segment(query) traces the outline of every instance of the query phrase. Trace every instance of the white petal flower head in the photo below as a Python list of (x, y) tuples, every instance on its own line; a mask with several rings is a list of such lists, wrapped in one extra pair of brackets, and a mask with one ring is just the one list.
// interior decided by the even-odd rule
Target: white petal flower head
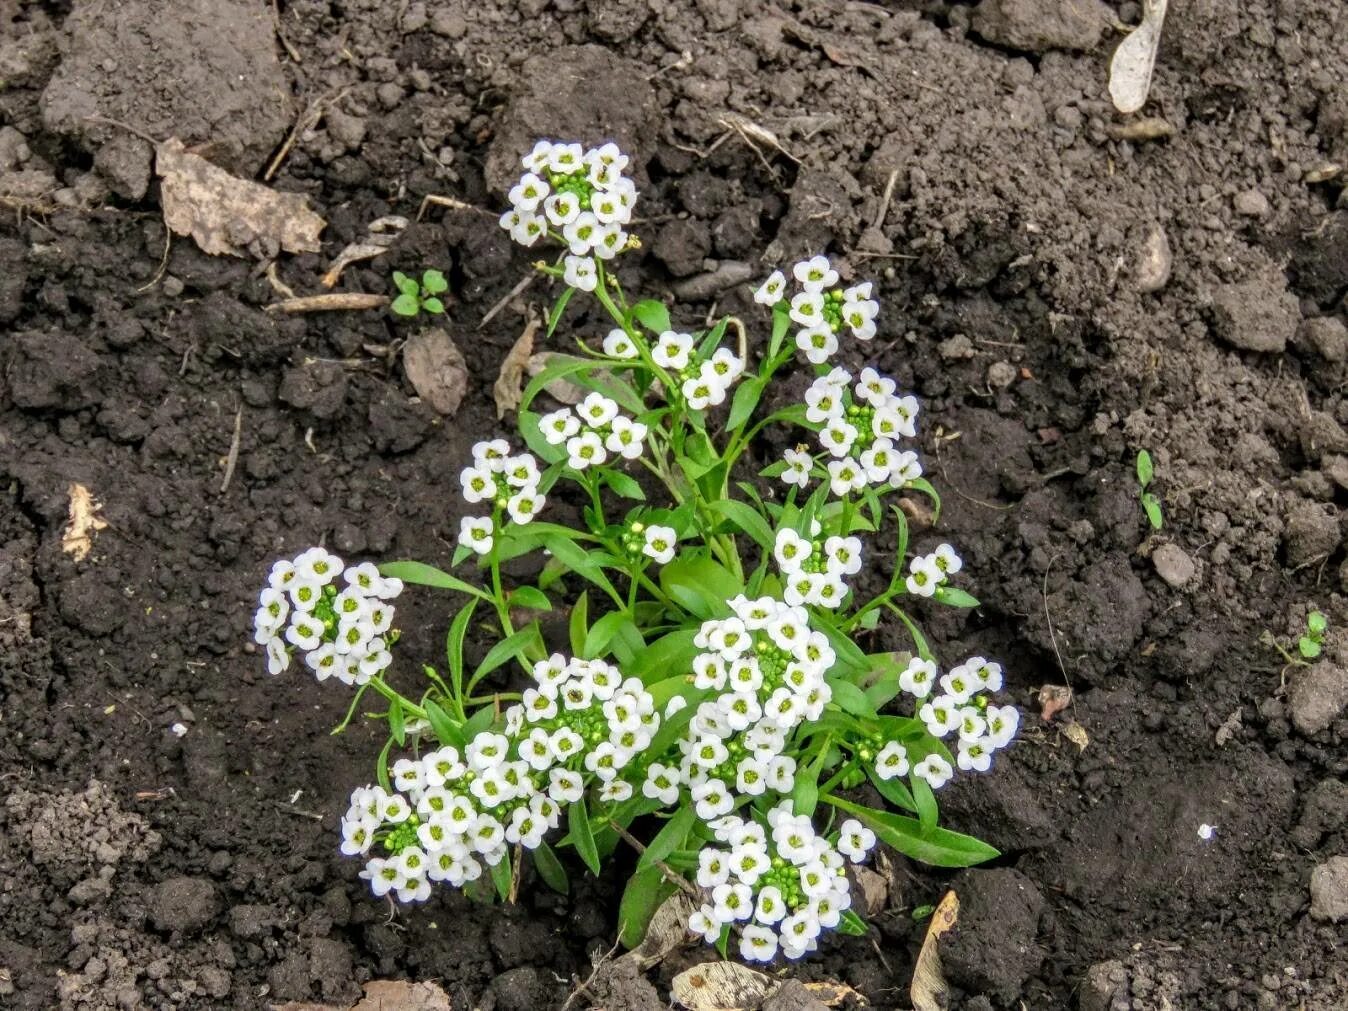
[(753, 925), (742, 928), (739, 952), (744, 961), (770, 962), (777, 956), (779, 945), (778, 936), (774, 930), (764, 926)]
[(583, 168), (585, 163), (585, 151), (580, 143), (556, 143), (551, 146), (548, 157), (548, 168), (554, 173), (568, 175)]
[(609, 424), (618, 414), (618, 406), (614, 401), (596, 392), (591, 392), (577, 405), (576, 410), (579, 416), (585, 424), (592, 428), (601, 428)]
[(881, 779), (887, 780), (906, 775), (909, 771), (909, 762), (906, 750), (899, 741), (889, 741), (877, 754), (875, 760), (876, 775)]
[[(604, 227), (593, 213), (587, 211), (578, 215), (575, 220), (563, 227), (562, 234), (574, 256), (586, 258), (599, 245)], [(589, 292), (593, 287), (581, 289)]]
[(775, 270), (754, 293), (754, 301), (760, 304), (771, 306), (781, 301), (785, 292), (786, 279), (781, 270)]
[(605, 338), (603, 342), (603, 351), (606, 356), (623, 360), (629, 360), (637, 357), (639, 352), (631, 337), (623, 330), (615, 327)]
[(927, 782), (934, 789), (938, 789), (946, 784), (953, 775), (954, 771), (949, 762), (940, 756), (933, 753), (926, 757), (913, 768), (913, 774)]
[(531, 488), (525, 488), (518, 492), (507, 500), (506, 508), (513, 522), (523, 525), (530, 523), (541, 510), (545, 503), (544, 497)]
[(603, 464), (607, 458), (607, 452), (599, 435), (593, 431), (586, 431), (567, 440), (568, 465), (574, 470), (581, 471), (589, 467)]
[(498, 492), (491, 472), (479, 467), (467, 467), (460, 474), (463, 498), (470, 504), (493, 500)]
[(935, 663), (918, 657), (913, 657), (899, 678), (900, 689), (918, 699), (924, 699), (931, 693), (937, 674), (937, 667)]
[(673, 559), (677, 544), (677, 535), (673, 527), (652, 525), (645, 528), (644, 532), (645, 542), (642, 550), (645, 555), (660, 564), (666, 564)]
[(521, 162), (524, 168), (535, 173), (542, 173), (548, 168), (553, 142), (546, 140), (538, 140), (531, 151), (522, 158)]
[(838, 283), (839, 277), (838, 273), (831, 265), (827, 257), (820, 255), (796, 264), (793, 269), (793, 274), (798, 282), (809, 292), (821, 292), (832, 287)]
[(517, 210), (531, 212), (536, 211), (550, 192), (550, 187), (547, 181), (532, 172), (526, 172), (519, 181), (510, 191), (508, 195), (508, 200)]
[(564, 408), (545, 415), (539, 419), (539, 428), (545, 440), (551, 445), (560, 445), (579, 432), (581, 426), (579, 420), (570, 408)]
[(847, 456), (858, 435), (857, 429), (848, 422), (840, 417), (834, 417), (819, 433), (819, 440), (824, 449), (834, 456), (839, 458)]
[(636, 459), (641, 455), (648, 430), (647, 424), (633, 421), (625, 416), (618, 415), (611, 422), (609, 435), (605, 438), (605, 445), (608, 450), (628, 460)]
[(490, 517), (475, 517), (467, 516), (462, 518), (459, 539), (460, 543), (480, 555), (484, 555), (492, 550), (494, 527)]
[(943, 581), (944, 575), (929, 556), (913, 558), (910, 564), (910, 573), (906, 579), (906, 586), (909, 593), (919, 596), (932, 597)]
[(809, 481), (814, 458), (808, 453), (802, 450), (788, 449), (783, 454), (786, 467), (781, 476), (781, 480), (786, 484), (804, 488)]
[(828, 461), (827, 467), (830, 479), (830, 488), (834, 496), (841, 498), (853, 492), (865, 488), (867, 484), (866, 472), (859, 462), (850, 458)]
[(1013, 705), (1002, 706), (988, 705), (985, 714), (987, 725), (987, 741), (992, 748), (1004, 748), (1014, 737), (1019, 725), (1019, 712)]
[(502, 226), (510, 232), (512, 240), (525, 247), (531, 247), (546, 234), (546, 219), (537, 213), (514, 210), (503, 215), (501, 221)]
[(588, 256), (578, 255), (568, 255), (564, 261), (564, 269), (563, 280), (568, 286), (591, 293), (597, 287), (598, 279), (594, 260)]
[(684, 381), (681, 387), (681, 391), (691, 410), (704, 410), (710, 407), (718, 406), (725, 400), (726, 392), (724, 386), (714, 379), (704, 374), (700, 374)]
[(691, 335), (672, 331), (666, 331), (660, 334), (652, 351), (652, 359), (661, 367), (679, 371), (687, 367), (691, 350), (694, 342)]
[(935, 549), (933, 553), (937, 567), (947, 576), (957, 574), (962, 568), (962, 561), (951, 545), (947, 543), (942, 543)]
[(960, 704), (949, 696), (938, 696), (920, 707), (917, 714), (932, 735), (939, 738), (947, 736), (958, 727), (959, 721), (958, 711)]
[(576, 220), (580, 214), (582, 209), (579, 199), (576, 194), (569, 192), (563, 192), (550, 195), (544, 201), (544, 212), (547, 218), (555, 227), (560, 229)]
[(824, 319), (825, 299), (822, 293), (808, 290), (795, 294), (790, 303), (789, 315), (791, 319), (802, 327), (811, 328), (823, 326), (827, 326)]
[(874, 832), (855, 819), (849, 818), (840, 825), (837, 849), (852, 862), (857, 863), (864, 861), (877, 842), (877, 838)]

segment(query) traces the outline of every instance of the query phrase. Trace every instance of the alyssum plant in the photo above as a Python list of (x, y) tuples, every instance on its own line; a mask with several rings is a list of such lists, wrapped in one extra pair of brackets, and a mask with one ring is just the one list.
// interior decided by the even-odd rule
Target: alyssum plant
[[(917, 860), (952, 868), (984, 861), (996, 852), (978, 840), (937, 827), (936, 791), (960, 770), (984, 771), (1017, 730), (1018, 711), (989, 702), (1004, 680), (999, 665), (976, 656), (941, 672), (910, 608), (932, 603), (969, 608), (978, 602), (952, 583), (962, 563), (949, 544), (909, 559), (905, 513), (891, 501), (901, 489), (936, 497), (912, 449), (919, 403), (870, 367), (855, 375), (830, 363), (842, 338), (871, 339), (879, 308), (867, 283), (845, 288), (824, 256), (772, 274), (754, 296), (773, 313), (769, 340), (751, 345), (739, 320), (724, 319), (704, 333), (681, 333), (659, 301), (629, 302), (608, 264), (633, 243), (626, 230), (637, 194), (617, 147), (540, 142), (527, 157), (502, 225), (524, 246), (558, 240), (566, 251), (539, 269), (567, 285), (549, 318), (549, 334), (576, 293), (594, 297), (613, 323), (598, 347), (579, 339), (574, 355), (556, 355), (525, 390), (517, 424), (527, 450), (501, 439), (480, 442), (461, 476), (463, 496), (477, 514), (463, 518), (454, 566), (473, 560), (484, 578), (473, 582), (415, 561), (350, 566), (319, 547), (274, 566), (256, 618), (256, 638), (278, 674), (298, 656), (317, 678), (356, 686), (346, 721), (370, 689), (385, 698), (389, 738), (377, 762), (377, 784), (356, 789), (343, 822), (342, 852), (362, 858), (373, 893), (418, 902), (439, 882), (512, 894), (527, 853), (543, 882), (565, 891), (568, 878), (555, 849), (569, 846), (593, 873), (624, 839), (640, 852), (620, 906), (620, 936), (635, 945), (679, 874), (702, 898), (688, 928), (724, 949), (733, 936), (745, 959), (800, 958), (826, 930), (865, 931), (851, 907), (847, 863), (863, 861), (879, 839)], [(450, 590), (466, 598), (449, 627), (445, 668), (425, 667), (421, 695), (411, 698), (389, 684), (395, 600), (408, 583)], [(810, 436), (751, 481), (739, 480), (755, 437), (773, 424)], [(804, 399), (761, 415), (765, 392), (800, 352), (816, 372)], [(891, 616), (905, 629), (911, 651), (866, 654), (853, 639)], [(863, 538), (892, 527), (898, 548), (869, 562), (876, 595), (862, 599), (853, 588), (867, 563)], [(577, 486), (578, 527), (539, 518), (562, 481)], [(535, 585), (506, 586), (502, 563), (533, 551), (545, 556)], [(486, 615), (501, 634), (473, 669), (465, 663), (464, 640)], [(587, 391), (577, 404), (540, 414), (533, 404), (559, 379)], [(547, 642), (537, 614), (569, 605), (569, 644)], [(901, 814), (864, 805), (844, 792), (867, 782)]]

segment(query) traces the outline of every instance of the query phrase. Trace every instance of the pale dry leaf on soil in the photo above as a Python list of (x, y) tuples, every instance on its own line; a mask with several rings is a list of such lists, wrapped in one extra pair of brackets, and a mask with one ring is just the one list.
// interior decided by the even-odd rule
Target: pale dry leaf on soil
[(696, 909), (690, 897), (682, 891), (675, 891), (658, 908), (653, 916), (641, 943), (620, 958), (636, 961), (643, 971), (662, 961), (673, 951), (689, 942), (687, 922)]
[(758, 1008), (780, 985), (763, 973), (734, 962), (722, 961), (699, 964), (675, 976), (671, 984), (671, 995), (674, 1001), (689, 1011), (744, 1011)]
[(1109, 79), (1109, 92), (1116, 109), (1125, 114), (1135, 113), (1145, 105), (1149, 92), (1166, 12), (1168, 0), (1144, 0), (1144, 14), (1141, 24), (1119, 44), (1111, 60)]
[(69, 504), (68, 509), (68, 521), (62, 536), (62, 551), (73, 556), (76, 561), (82, 561), (87, 557), (92, 547), (94, 533), (107, 527), (107, 523), (100, 514), (101, 505), (94, 500), (88, 488), (80, 483), (71, 483), (68, 489)]
[(387, 252), (394, 241), (409, 225), (408, 219), (398, 215), (389, 215), (374, 220), (367, 227), (367, 234), (361, 240), (348, 244), (338, 255), (321, 280), (323, 287), (330, 289), (336, 285), (346, 267), (353, 263), (375, 258)]
[(450, 335), (441, 328), (432, 328), (415, 335), (407, 341), (402, 350), (404, 371), (419, 396), (441, 415), (451, 417), (457, 412), (467, 390), (468, 372), (465, 358)]
[(1073, 720), (1069, 720), (1062, 726), (1061, 731), (1064, 736), (1082, 752), (1089, 744), (1089, 736), (1081, 724)]
[(934, 911), (915, 965), (913, 978), (910, 987), (910, 1000), (915, 1011), (944, 1011), (948, 1003), (948, 986), (944, 978), (939, 951), (939, 939), (954, 926), (958, 920), (959, 902), (956, 894), (953, 890), (946, 893)]
[(510, 411), (518, 409), (523, 394), (523, 379), (533, 352), (534, 337), (542, 324), (538, 317), (531, 315), (523, 331), (503, 360), (498, 377), (493, 386), (493, 394), (499, 420)]
[(273, 255), (277, 249), (293, 253), (319, 251), (318, 235), (327, 222), (311, 210), (302, 194), (284, 193), (233, 175), (186, 149), (182, 141), (171, 137), (156, 146), (156, 172), (161, 178), (161, 199), (165, 222), (172, 232), (191, 236), (202, 250), (211, 255), (249, 256), (256, 252)]
[(428, 982), (414, 982), (397, 980), (384, 980), (364, 983), (364, 996), (354, 1005), (337, 1005), (306, 1002), (290, 1002), (270, 1005), (271, 1011), (453, 1011), (451, 1000), (438, 985)]

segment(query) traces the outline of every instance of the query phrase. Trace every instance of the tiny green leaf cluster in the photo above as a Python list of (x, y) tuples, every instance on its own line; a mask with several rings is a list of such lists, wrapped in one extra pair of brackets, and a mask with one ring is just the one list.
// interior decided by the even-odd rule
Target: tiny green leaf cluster
[(414, 278), (397, 271), (392, 274), (393, 281), (400, 294), (392, 301), (390, 308), (396, 314), (407, 317), (414, 317), (423, 311), (433, 314), (443, 314), (445, 310), (442, 300), (438, 296), (448, 290), (448, 282), (441, 271), (428, 269), (423, 272), (420, 283)]
[(1154, 477), (1154, 470), (1151, 455), (1145, 448), (1138, 452), (1136, 460), (1136, 470), (1141, 504), (1151, 526), (1154, 530), (1160, 530), (1163, 525), (1162, 509), (1158, 497), (1149, 489)]

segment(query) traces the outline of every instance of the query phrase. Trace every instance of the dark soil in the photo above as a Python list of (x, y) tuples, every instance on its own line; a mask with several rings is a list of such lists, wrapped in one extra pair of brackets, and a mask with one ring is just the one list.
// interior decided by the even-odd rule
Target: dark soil
[[(1068, 0), (782, 2), (281, 0), (278, 34), (263, 0), (154, 4), (132, 0), (13, 0), (0, 9), (0, 780), (0, 1003), (19, 1008), (259, 1008), (287, 1000), (347, 1001), (372, 977), (439, 980), (459, 1008), (535, 1009), (559, 1005), (611, 940), (622, 867), (565, 899), (527, 883), (518, 906), (485, 908), (450, 894), (396, 914), (370, 898), (335, 844), (348, 790), (368, 780), (377, 743), (370, 726), (331, 738), (343, 698), (297, 673), (273, 680), (247, 644), (253, 599), (271, 559), (321, 541), (350, 557), (448, 559), (458, 522), (457, 473), (472, 439), (499, 431), (489, 389), (531, 302), (549, 297), (537, 283), (485, 326), (478, 322), (530, 269), (493, 221), (516, 156), (536, 135), (620, 140), (638, 161), (644, 250), (622, 266), (628, 290), (676, 292), (690, 327), (712, 307), (757, 319), (741, 280), (803, 254), (828, 251), (855, 277), (878, 276), (885, 315), (873, 353), (924, 400), (923, 450), (981, 610), (934, 619), (942, 654), (1002, 657), (1027, 729), (994, 774), (947, 790), (946, 818), (1005, 851), (997, 865), (952, 876), (901, 862), (873, 941), (835, 941), (796, 974), (844, 979), (878, 1008), (902, 1008), (923, 926), (910, 915), (955, 886), (965, 910), (945, 960), (959, 1007), (1342, 1009), (1348, 976), (1341, 924), (1311, 916), (1311, 870), (1348, 851), (1344, 505), (1348, 498), (1348, 212), (1337, 167), (1348, 165), (1348, 6), (1304, 0), (1172, 0), (1149, 112), (1176, 128), (1169, 140), (1119, 141), (1104, 82), (1117, 19), (1137, 21), (1139, 4)], [(382, 214), (411, 216), (432, 192), (483, 210), (434, 208), (382, 258), (346, 270), (340, 290), (386, 292), (390, 271), (440, 267), (453, 279), (447, 324), (469, 361), (470, 392), (450, 421), (414, 399), (395, 350), (416, 327), (376, 313), (278, 317), (264, 264), (203, 256), (187, 238), (166, 243), (147, 143), (90, 115), (201, 145), (231, 169), (259, 177), (295, 122), (300, 128), (272, 183), (307, 195), (328, 221), (323, 254), (280, 258), (274, 276), (300, 294), (315, 292), (332, 256)], [(415, 593), (402, 609), (406, 669), (438, 656), (447, 600)], [(1294, 638), (1312, 604), (1330, 616), (1327, 664), (1287, 670), (1259, 634)], [(82, 562), (61, 549), (71, 483), (91, 489), (108, 523)], [(1154, 454), (1165, 528), (1147, 528), (1132, 467), (1138, 447)], [(1034, 717), (1041, 683), (1071, 683), (1076, 703), (1050, 725)], [(656, 987), (696, 957), (699, 949), (654, 970)], [(231, 482), (221, 490), (237, 417), (242, 435)], [(572, 313), (562, 335), (600, 324)]]

